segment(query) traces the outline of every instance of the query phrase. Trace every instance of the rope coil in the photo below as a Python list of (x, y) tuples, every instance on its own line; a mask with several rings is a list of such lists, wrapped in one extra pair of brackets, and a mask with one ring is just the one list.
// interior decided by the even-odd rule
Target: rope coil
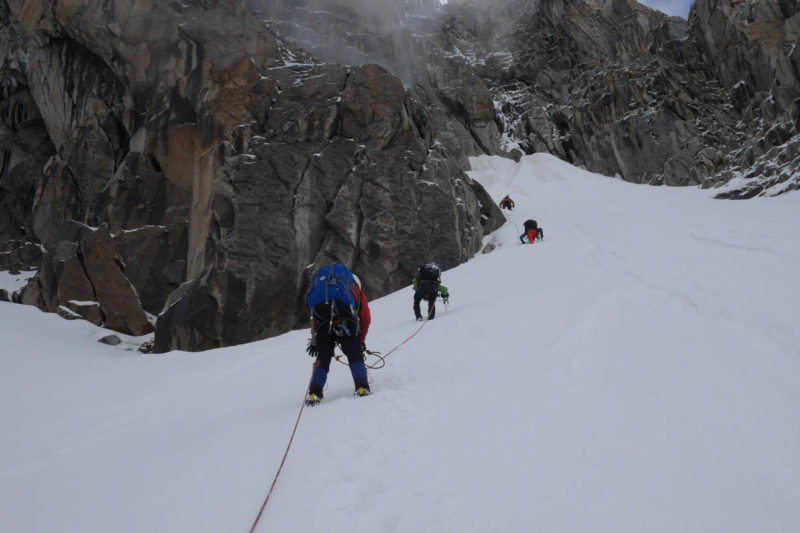
[[(378, 369), (383, 368), (386, 364), (386, 360), (389, 356), (419, 333), (419, 332), (430, 319), (430, 316), (434, 310), (431, 307), (426, 318), (413, 334), (412, 334), (384, 355), (379, 352), (364, 350), (368, 354), (376, 357), (380, 360), (370, 365), (365, 364), (366, 368), (371, 369)], [(334, 355), (336, 361), (347, 366), (350, 364), (342, 360), (343, 355)], [(447, 310), (447, 306), (445, 303), (445, 307)], [(373, 366), (379, 364), (381, 366)]]

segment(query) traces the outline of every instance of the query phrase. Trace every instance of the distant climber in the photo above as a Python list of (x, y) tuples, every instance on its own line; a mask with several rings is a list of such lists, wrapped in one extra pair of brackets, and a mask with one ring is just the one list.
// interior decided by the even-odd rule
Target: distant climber
[(501, 209), (504, 209), (513, 210), (515, 206), (515, 202), (511, 199), (509, 195), (507, 195), (500, 201), (499, 205)]
[(520, 235), (520, 243), (523, 244), (525, 243), (525, 239), (527, 238), (528, 243), (534, 243), (535, 240), (543, 240), (543, 231), (541, 227), (539, 227), (536, 221), (531, 219), (529, 219), (524, 222), (524, 226), (525, 232)]
[(429, 262), (419, 266), (417, 273), (412, 281), (414, 292), (413, 308), (416, 320), (421, 321), (425, 319), (421, 316), (420, 304), (423, 299), (427, 301), (428, 319), (431, 320), (435, 318), (435, 300), (440, 293), (446, 305), (449, 300), (449, 293), (447, 287), (440, 284), (441, 270), (438, 264), (434, 262)]
[(370, 394), (370, 389), (366, 367), (364, 362), (365, 340), (371, 319), (367, 298), (352, 273), (344, 265), (337, 263), (319, 268), (312, 277), (306, 301), (311, 323), (311, 337), (308, 342), (307, 353), (316, 359), (305, 405), (314, 406), (323, 399), (323, 391), (336, 345), (340, 346), (348, 361), (357, 396), (366, 396)]

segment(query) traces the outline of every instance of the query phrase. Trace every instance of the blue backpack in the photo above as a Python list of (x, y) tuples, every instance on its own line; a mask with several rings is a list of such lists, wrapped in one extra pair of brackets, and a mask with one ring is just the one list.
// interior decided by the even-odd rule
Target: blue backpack
[(351, 288), (355, 282), (353, 274), (343, 265), (339, 263), (320, 267), (311, 278), (310, 287), (306, 297), (307, 309), (312, 316), (325, 320), (332, 318), (345, 318), (357, 321), (357, 304), (354, 299)]

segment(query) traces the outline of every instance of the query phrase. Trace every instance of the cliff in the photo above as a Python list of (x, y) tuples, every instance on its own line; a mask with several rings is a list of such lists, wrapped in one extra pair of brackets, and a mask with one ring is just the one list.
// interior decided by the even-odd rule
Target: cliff
[(170, 3), (124, 0), (0, 0), (0, 269), (37, 269), (37, 275), (13, 300), (138, 336), (155, 330), (155, 350), (199, 350), (261, 339), (304, 324), (303, 292), (314, 266), (334, 260), (350, 265), (372, 299), (407, 285), (418, 263), (435, 259), (448, 269), (479, 253), (482, 239), (504, 221), (493, 199), (465, 174), (469, 156), (484, 153), (509, 156), (544, 151), (591, 170), (641, 183), (717, 187), (720, 198), (778, 194), (798, 188), (800, 105), (800, 16), (796, 2), (697, 0), (688, 21), (671, 18), (629, 0), (507, 0), (503, 3), (374, 0), (206, 1)]

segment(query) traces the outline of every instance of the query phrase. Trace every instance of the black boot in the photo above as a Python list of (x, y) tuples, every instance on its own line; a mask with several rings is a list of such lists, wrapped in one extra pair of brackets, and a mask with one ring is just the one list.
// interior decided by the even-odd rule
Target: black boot
[(369, 384), (367, 380), (359, 379), (355, 381), (355, 396), (367, 396), (371, 393)]

